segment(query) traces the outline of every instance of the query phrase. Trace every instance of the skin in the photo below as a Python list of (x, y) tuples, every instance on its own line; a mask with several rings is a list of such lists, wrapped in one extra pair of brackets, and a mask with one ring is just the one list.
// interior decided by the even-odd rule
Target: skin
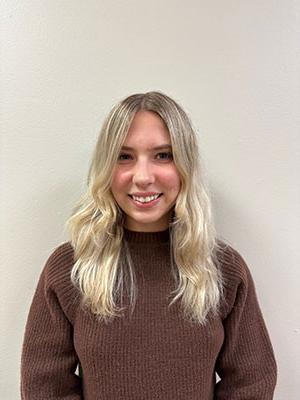
[[(180, 190), (180, 177), (172, 156), (172, 148), (168, 148), (156, 150), (153, 148), (168, 143), (171, 147), (170, 135), (163, 121), (156, 113), (147, 111), (139, 111), (135, 116), (130, 127), (123, 146), (128, 146), (133, 148), (133, 150), (121, 150), (117, 163), (114, 169), (111, 190), (116, 201), (125, 214), (125, 227), (130, 230), (144, 232), (154, 232), (164, 230), (168, 228), (170, 216), (175, 205), (178, 194)], [(128, 195), (136, 192), (148, 192), (163, 193), (157, 204), (150, 208), (138, 209)]]

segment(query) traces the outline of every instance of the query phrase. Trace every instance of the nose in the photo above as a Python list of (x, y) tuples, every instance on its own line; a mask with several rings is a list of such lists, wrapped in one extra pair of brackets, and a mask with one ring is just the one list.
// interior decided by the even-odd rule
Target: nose
[(138, 186), (146, 186), (153, 183), (155, 179), (154, 176), (153, 172), (149, 164), (146, 160), (144, 161), (137, 162), (133, 171), (132, 182)]

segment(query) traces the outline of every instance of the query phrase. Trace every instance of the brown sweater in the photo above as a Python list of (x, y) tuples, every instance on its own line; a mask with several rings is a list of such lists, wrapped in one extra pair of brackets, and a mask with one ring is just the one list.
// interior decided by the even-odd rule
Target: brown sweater
[[(29, 313), (25, 331), (21, 364), (21, 396), (23, 400), (186, 400), (272, 400), (277, 374), (277, 369), (272, 347), (256, 296), (254, 284), (249, 270), (242, 257), (229, 246), (222, 261), (222, 271), (225, 281), (225, 300), (221, 306), (220, 317), (210, 318), (205, 327), (190, 324), (180, 317), (178, 302), (169, 309), (167, 296), (174, 288), (170, 270), (168, 230), (161, 232), (135, 232), (124, 230), (136, 269), (138, 286), (138, 298), (133, 315), (125, 314), (125, 318), (117, 318), (110, 324), (98, 323), (93, 315), (79, 308), (79, 292), (71, 284), (70, 273), (73, 263), (73, 250), (69, 242), (60, 245), (50, 256), (41, 274)], [(74, 373), (79, 362), (81, 366), (81, 378)], [(216, 379), (216, 372), (222, 380)]]

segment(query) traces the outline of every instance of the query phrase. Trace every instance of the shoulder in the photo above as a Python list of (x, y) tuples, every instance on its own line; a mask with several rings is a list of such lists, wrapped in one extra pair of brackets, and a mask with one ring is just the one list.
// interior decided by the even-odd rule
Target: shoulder
[(65, 282), (66, 278), (70, 276), (71, 270), (74, 264), (74, 250), (70, 242), (64, 242), (52, 250), (50, 254), (46, 260), (42, 273), (44, 277), (45, 281), (50, 286), (55, 286), (59, 282)]
[(60, 303), (62, 308), (66, 310), (71, 306), (75, 304), (79, 296), (78, 289), (73, 284), (71, 280), (71, 271), (74, 265), (74, 250), (70, 242), (64, 242), (53, 250), (52, 251), (45, 264), (41, 274), (41, 279), (44, 285), (45, 292), (53, 292)]
[(238, 251), (228, 244), (223, 241), (218, 241), (218, 247), (216, 255), (217, 255), (218, 267), (221, 273), (224, 295), (224, 306), (227, 314), (237, 301), (238, 297), (241, 301), (241, 297), (245, 300), (249, 294), (256, 296), (253, 279), (249, 268), (243, 256)]
[(74, 264), (74, 250), (70, 242), (64, 242), (54, 249), (52, 251), (48, 257), (45, 265), (44, 272), (50, 282), (63, 275), (70, 272), (70, 270)]
[(217, 259), (226, 284), (228, 285), (234, 285), (238, 284), (242, 282), (246, 284), (249, 279), (250, 271), (246, 262), (243, 256), (238, 251), (228, 244), (223, 241), (219, 240), (218, 239)]

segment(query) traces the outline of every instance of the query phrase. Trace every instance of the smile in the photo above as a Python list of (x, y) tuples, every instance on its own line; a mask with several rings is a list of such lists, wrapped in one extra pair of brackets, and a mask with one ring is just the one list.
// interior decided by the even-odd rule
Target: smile
[(133, 198), (133, 199), (142, 203), (147, 203), (154, 200), (158, 198), (161, 194), (154, 194), (156, 195), (146, 196), (147, 197), (139, 196), (131, 195), (129, 196)]
[(162, 195), (163, 195), (162, 193), (154, 196), (149, 196), (144, 198), (130, 195), (129, 196), (134, 205), (138, 207), (139, 208), (144, 208), (151, 207), (155, 205), (159, 202)]

